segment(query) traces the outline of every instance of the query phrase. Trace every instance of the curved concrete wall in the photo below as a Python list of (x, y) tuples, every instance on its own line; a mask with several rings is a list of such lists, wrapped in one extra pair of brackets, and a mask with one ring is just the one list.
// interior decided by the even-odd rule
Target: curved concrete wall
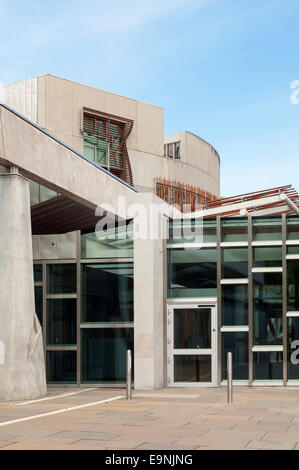
[[(127, 140), (127, 146), (133, 174), (133, 183), (136, 188), (145, 191), (154, 191), (155, 178), (160, 177), (199, 187), (219, 196), (220, 188), (220, 169), (219, 156), (212, 146), (194, 134), (187, 132), (182, 132), (164, 137), (164, 112), (163, 108), (61, 78), (48, 74), (5, 86), (0, 88), (0, 99), (17, 111), (23, 114), (81, 153), (83, 153), (83, 138), (81, 130), (82, 124), (81, 119), (83, 106), (99, 111), (134, 120), (133, 129)], [(164, 142), (174, 142), (181, 141), (181, 160), (177, 161), (164, 156)]]

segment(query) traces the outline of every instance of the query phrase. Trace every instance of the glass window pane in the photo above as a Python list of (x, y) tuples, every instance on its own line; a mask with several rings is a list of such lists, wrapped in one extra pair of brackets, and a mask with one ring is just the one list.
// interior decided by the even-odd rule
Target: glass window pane
[(290, 240), (299, 240), (299, 217), (288, 217), (287, 220), (287, 239)]
[(91, 161), (95, 161), (95, 147), (93, 147), (89, 145), (84, 145), (84, 155), (87, 159)]
[(233, 368), (233, 380), (248, 380), (248, 332), (226, 332), (222, 334), (222, 380), (227, 380), (227, 356), (228, 352), (232, 352)]
[(197, 220), (191, 219), (189, 220), (171, 220), (169, 223), (169, 237), (168, 242), (169, 244), (184, 243), (217, 243), (216, 226), (216, 219)]
[(282, 325), (282, 273), (253, 273), (253, 335), (254, 345), (275, 345), (282, 344), (283, 340)]
[(34, 264), (34, 282), (42, 282), (43, 278), (42, 277), (42, 265), (40, 264)]
[(113, 384), (126, 382), (126, 352), (129, 348), (133, 353), (133, 342), (134, 332), (133, 328), (102, 328), (100, 329), (86, 329), (82, 330), (82, 378), (83, 382), (98, 383), (108, 383)]
[(211, 348), (211, 309), (207, 308), (195, 309), (188, 308), (190, 309), (174, 309), (174, 348), (177, 349), (202, 348)]
[(243, 284), (241, 285), (222, 285), (222, 326), (233, 326), (248, 325), (248, 286)]
[(287, 246), (287, 254), (296, 255), (298, 255), (299, 253), (299, 245), (289, 245), (291, 246)]
[(40, 186), (40, 202), (43, 202), (51, 199), (57, 197), (57, 192), (56, 192), (41, 185)]
[(253, 267), (282, 267), (282, 247), (274, 247), (270, 246), (268, 247), (253, 247)]
[(288, 365), (288, 380), (299, 380), (299, 321), (299, 317), (287, 318), (288, 336), (288, 351), (287, 355)]
[(282, 380), (283, 376), (283, 352), (253, 352), (253, 380)]
[(77, 351), (47, 351), (47, 379), (48, 383), (76, 383), (77, 377)]
[(265, 241), (278, 240), (282, 240), (282, 232), (281, 217), (266, 218), (266, 219), (257, 217), (252, 219), (253, 227), (253, 241)]
[(180, 159), (180, 143), (178, 142), (176, 143), (175, 144), (175, 159)]
[(59, 294), (76, 293), (77, 289), (76, 278), (76, 264), (47, 264), (47, 294)]
[(222, 279), (241, 278), (248, 278), (248, 248), (222, 248)]
[(76, 299), (47, 299), (47, 345), (73, 345), (77, 343), (76, 334), (76, 326), (77, 310), (76, 312), (77, 303)]
[(173, 158), (174, 155), (173, 144), (168, 144), (168, 157)]
[(201, 249), (174, 249), (168, 250), (168, 297), (172, 298), (179, 297), (213, 297), (217, 296), (217, 249)]
[(34, 287), (35, 299), (35, 310), (41, 326), (43, 326), (43, 290), (42, 286), (36, 286)]
[(299, 262), (298, 258), (293, 260), (287, 260), (287, 293), (288, 291), (287, 300), (287, 311), (299, 311)]
[(82, 265), (82, 318), (83, 322), (126, 322), (133, 321), (133, 283), (134, 279), (133, 268), (133, 263), (111, 263), (105, 264)]
[(221, 221), (222, 237), (222, 242), (231, 242), (248, 241), (248, 218), (234, 218), (232, 219), (225, 219)]
[(211, 355), (174, 355), (174, 382), (212, 382), (211, 373)]
[(81, 235), (81, 257), (84, 258), (133, 258), (133, 228), (131, 224), (129, 225), (124, 225), (114, 228), (110, 228), (104, 231), (93, 232), (84, 234)]

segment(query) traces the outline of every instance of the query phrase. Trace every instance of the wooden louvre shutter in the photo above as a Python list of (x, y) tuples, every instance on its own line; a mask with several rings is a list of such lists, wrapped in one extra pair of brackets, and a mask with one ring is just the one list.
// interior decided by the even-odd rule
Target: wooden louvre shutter
[(85, 133), (89, 136), (93, 136), (99, 139), (103, 148), (103, 154), (106, 146), (107, 150), (106, 159), (99, 160), (98, 163), (108, 168), (110, 172), (133, 186), (133, 181), (132, 172), (126, 145), (126, 141), (133, 127), (133, 121), (104, 113), (100, 113), (84, 108), (83, 113), (83, 133)]

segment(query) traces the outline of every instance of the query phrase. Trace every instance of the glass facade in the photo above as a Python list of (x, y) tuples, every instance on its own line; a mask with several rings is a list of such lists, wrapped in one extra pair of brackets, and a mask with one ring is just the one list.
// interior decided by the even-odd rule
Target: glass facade
[(133, 328), (96, 328), (98, 329), (87, 328), (82, 331), (82, 379), (83, 383), (95, 383), (112, 384), (125, 383), (126, 379), (126, 352), (129, 348), (133, 352)]
[(47, 264), (47, 294), (71, 294), (76, 293), (77, 289), (76, 264)]
[(226, 332), (222, 334), (221, 338), (222, 348), (222, 380), (226, 380), (227, 376), (227, 356), (228, 352), (232, 352), (233, 366), (233, 380), (248, 380), (249, 369), (248, 368), (248, 358), (249, 354), (248, 347), (248, 332)]
[(287, 262), (287, 311), (299, 311), (299, 259), (290, 260), (290, 258)]
[(200, 249), (172, 249), (168, 250), (168, 297), (173, 298), (213, 297), (217, 296), (217, 250), (209, 248), (202, 248)]
[(46, 357), (47, 361), (47, 379), (48, 383), (66, 383), (76, 383), (77, 379), (77, 356), (76, 351), (68, 351), (47, 351)]
[(77, 306), (77, 299), (64, 299), (47, 299), (47, 345), (76, 345), (77, 341), (76, 334)]
[(253, 267), (263, 268), (266, 267), (282, 267), (282, 247), (278, 246), (279, 247), (271, 246), (265, 246), (261, 247), (253, 247)]
[(221, 222), (222, 231), (221, 232), (221, 238), (222, 242), (242, 242), (240, 241), (247, 242), (248, 240), (248, 223), (247, 219), (242, 218), (238, 219), (237, 217), (233, 219), (223, 219)]
[[(80, 241), (77, 252), (81, 249), (82, 258), (75, 260), (50, 260), (36, 261), (34, 265), (35, 301), (36, 312), (44, 330), (46, 357), (47, 380), (49, 384), (71, 384), (90, 383), (115, 385), (124, 384), (126, 380), (126, 350), (130, 348), (134, 358), (133, 343), (134, 333), (133, 280), (133, 241), (128, 235), (129, 225), (125, 225), (109, 232), (109, 236), (99, 241), (94, 233), (81, 234)], [(125, 237), (119, 232), (125, 227)], [(114, 244), (119, 239), (120, 245)]]
[(283, 338), (282, 303), (282, 273), (274, 273), (253, 273), (253, 345), (282, 345)]
[(169, 234), (168, 243), (171, 244), (192, 243), (196, 242), (201, 243), (215, 243), (215, 245), (217, 241), (216, 228), (216, 219), (198, 220), (192, 219), (181, 221), (171, 220), (169, 223)]
[[(171, 339), (173, 343), (172, 370), (173, 385), (214, 383), (214, 368), (216, 363), (218, 379), (224, 381), (226, 377), (226, 363), (228, 351), (233, 355), (233, 379), (246, 383), (299, 381), (299, 251), (297, 230), (299, 218), (291, 217), (252, 218), (252, 223), (246, 218), (229, 218), (204, 220), (202, 245), (193, 245), (182, 230), (178, 237), (181, 221), (170, 221), (167, 254), (167, 298), (172, 307), (173, 326)], [(53, 384), (90, 384), (117, 385), (124, 384), (126, 376), (126, 349), (134, 349), (134, 273), (132, 237), (128, 233), (130, 225), (115, 228), (119, 235), (124, 230), (122, 239), (112, 232), (100, 240), (92, 233), (83, 233), (76, 253), (82, 252), (78, 260), (37, 260), (34, 269), (35, 309), (44, 330), (48, 383)], [(218, 339), (220, 363), (213, 347), (214, 333)], [(216, 305), (220, 321), (213, 326), (213, 317)], [(184, 222), (185, 227), (193, 229), (198, 221)]]
[(241, 248), (235, 247), (237, 248), (222, 248), (222, 278), (225, 279), (230, 278), (228, 279), (233, 279), (248, 278), (248, 248)]
[(287, 222), (287, 239), (290, 240), (299, 240), (299, 217), (288, 217)]
[(222, 326), (235, 326), (248, 325), (248, 285), (242, 284), (238, 285), (232, 284), (234, 285), (222, 285), (221, 292), (222, 290)]
[(101, 231), (82, 234), (81, 239), (81, 257), (90, 259), (93, 258), (133, 258), (133, 229), (132, 225), (124, 225), (115, 228), (110, 228), (102, 232)]
[(110, 263), (108, 264), (84, 264), (82, 267), (82, 322), (94, 322), (98, 323), (113, 322), (119, 323), (124, 322), (133, 322), (133, 263)]
[[(299, 217), (278, 217), (252, 217), (251, 221), (246, 217), (220, 218), (220, 223), (215, 225), (213, 243), (216, 239), (215, 247), (207, 246), (208, 240), (204, 241), (201, 248), (194, 247), (182, 237), (175, 240), (171, 235), (174, 228), (178, 234), (181, 221), (170, 221), (170, 237), (168, 241), (168, 297), (173, 307), (174, 340), (176, 347), (188, 349), (188, 344), (205, 345), (196, 334), (200, 320), (196, 320), (195, 302), (204, 302), (206, 297), (217, 305), (221, 320), (217, 330), (221, 352), (221, 364), (218, 364), (218, 375), (222, 380), (226, 380), (226, 364), (228, 351), (233, 353), (233, 379), (246, 383), (299, 381)], [(174, 382), (201, 382), (200, 361), (205, 361), (194, 354), (174, 355), (173, 360)], [(184, 299), (193, 307), (186, 309), (186, 314), (176, 315), (176, 298), (180, 303)], [(190, 317), (194, 317), (192, 321), (192, 331), (190, 331)], [(173, 247), (177, 243), (183, 245), (178, 248)], [(207, 342), (210, 334), (205, 334)], [(201, 331), (205, 330), (201, 324)]]
[(252, 237), (253, 241), (282, 241), (282, 221), (281, 217), (277, 217), (265, 218), (256, 217), (252, 219), (253, 232)]

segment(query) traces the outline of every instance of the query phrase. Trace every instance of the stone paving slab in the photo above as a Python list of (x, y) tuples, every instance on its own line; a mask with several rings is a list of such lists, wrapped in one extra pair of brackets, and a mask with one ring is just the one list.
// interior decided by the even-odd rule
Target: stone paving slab
[(0, 405), (0, 423), (11, 420), (92, 403), (93, 406), (0, 427), (0, 449), (124, 449), (175, 450), (196, 449), (201, 450), (224, 449), (264, 450), (271, 449), (299, 449), (299, 398), (298, 389), (234, 387), (234, 403), (230, 405), (226, 403), (226, 387), (211, 389), (202, 388), (198, 391), (190, 388), (182, 389), (165, 389), (157, 391), (141, 391), (133, 394), (133, 401), (127, 401), (123, 399), (107, 403), (93, 404), (105, 399), (124, 395), (123, 390), (111, 389), (98, 389), (67, 396), (69, 389), (51, 389), (48, 396), (54, 399), (21, 405), (14, 403)]

